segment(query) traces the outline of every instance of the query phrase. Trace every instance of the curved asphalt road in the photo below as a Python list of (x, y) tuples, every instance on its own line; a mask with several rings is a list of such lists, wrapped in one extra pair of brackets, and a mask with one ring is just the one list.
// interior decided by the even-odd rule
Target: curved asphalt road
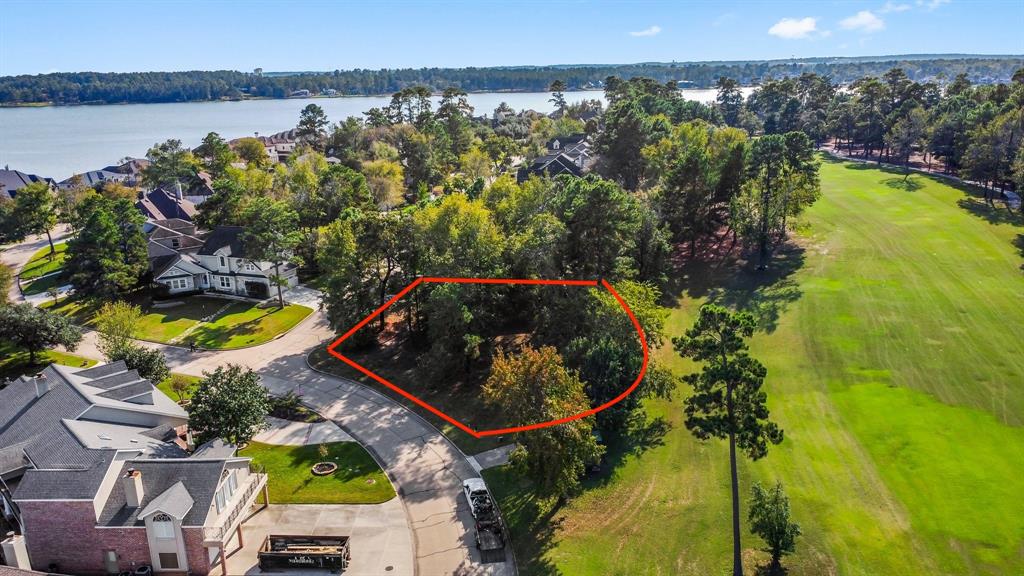
[[(315, 311), (294, 329), (280, 338), (259, 346), (240, 350), (190, 353), (187, 349), (151, 343), (142, 344), (163, 350), (172, 371), (196, 375), (228, 363), (240, 364), (258, 371), (266, 387), (276, 395), (292, 389), (302, 395), (306, 403), (341, 426), (375, 456), (393, 482), (405, 508), (412, 536), (410, 546), (400, 545), (388, 555), (396, 569), (402, 566), (415, 567), (407, 571), (421, 576), (470, 575), (514, 576), (517, 572), (510, 552), (506, 563), (482, 564), (475, 546), (473, 520), (461, 489), (462, 479), (478, 476), (463, 453), (440, 432), (417, 415), (384, 395), (355, 382), (313, 371), (306, 363), (307, 353), (335, 337), (322, 311)], [(47, 242), (45, 236), (3, 250), (2, 261), (19, 270), (35, 251)], [(95, 333), (89, 331), (76, 352), (88, 357), (102, 358), (96, 347)], [(12, 289), (13, 300), (21, 299), (17, 286)], [(62, 229), (55, 238), (66, 236)]]

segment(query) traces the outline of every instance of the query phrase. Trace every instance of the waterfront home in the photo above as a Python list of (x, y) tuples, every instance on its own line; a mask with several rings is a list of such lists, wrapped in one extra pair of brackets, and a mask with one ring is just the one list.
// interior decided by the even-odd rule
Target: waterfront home
[(62, 190), (69, 190), (81, 187), (99, 188), (109, 182), (119, 183), (127, 185), (127, 181), (131, 179), (131, 175), (100, 169), (77, 174), (58, 183), (57, 187)]
[(6, 165), (3, 170), (0, 170), (0, 199), (11, 199), (15, 197), (18, 190), (30, 184), (37, 182), (45, 182), (53, 189), (56, 185), (52, 178), (41, 177), (34, 174), (29, 174), (16, 170), (12, 170)]

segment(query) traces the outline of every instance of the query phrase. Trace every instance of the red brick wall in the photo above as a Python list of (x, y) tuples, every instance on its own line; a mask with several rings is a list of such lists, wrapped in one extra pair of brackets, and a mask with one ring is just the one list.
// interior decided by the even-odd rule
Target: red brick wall
[(112, 549), (118, 552), (120, 569), (125, 570), (134, 565), (150, 564), (150, 557), (145, 528), (96, 528), (95, 515), (91, 501), (49, 502), (19, 502), (25, 527), (25, 535), (32, 566), (35, 570), (47, 570), (50, 564), (57, 564), (59, 572), (78, 574), (105, 574), (103, 551)]
[[(25, 535), (32, 566), (36, 570), (47, 570), (51, 563), (57, 564), (60, 573), (82, 575), (105, 575), (104, 550), (117, 550), (120, 570), (127, 570), (136, 566), (152, 563), (145, 528), (100, 528), (96, 526), (94, 510), (90, 501), (50, 502), (19, 502), (25, 526)], [(202, 546), (202, 529), (183, 529), (189, 566), (193, 575), (204, 576), (209, 572), (208, 552)]]
[(205, 576), (211, 572), (211, 567), (209, 561), (209, 553), (208, 549), (203, 547), (203, 534), (202, 528), (182, 528), (186, 551), (188, 567), (191, 574), (199, 576)]

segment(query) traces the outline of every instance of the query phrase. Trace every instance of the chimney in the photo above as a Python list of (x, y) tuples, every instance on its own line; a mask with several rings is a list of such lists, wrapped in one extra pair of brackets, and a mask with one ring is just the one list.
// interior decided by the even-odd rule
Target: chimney
[(122, 483), (125, 493), (127, 506), (135, 508), (139, 507), (144, 497), (144, 493), (141, 476), (142, 473), (130, 467), (122, 478)]
[(183, 196), (181, 185), (180, 181), (176, 180), (175, 185), (176, 183), (175, 195), (177, 200), (182, 200)]
[(34, 378), (36, 388), (36, 392), (37, 398), (41, 397), (50, 390), (50, 386), (46, 376), (44, 373), (37, 373)]

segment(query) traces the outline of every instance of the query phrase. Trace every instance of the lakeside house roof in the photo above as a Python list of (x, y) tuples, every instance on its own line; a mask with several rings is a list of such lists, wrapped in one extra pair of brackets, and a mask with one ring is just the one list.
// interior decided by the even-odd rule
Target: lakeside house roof
[(16, 170), (11, 170), (6, 168), (0, 171), (0, 196), (10, 199), (14, 197), (19, 189), (36, 182), (45, 182), (51, 186), (55, 185), (53, 179), (38, 176), (34, 174), (29, 174)]
[(104, 171), (113, 172), (135, 176), (140, 175), (142, 171), (150, 165), (151, 165), (151, 161), (144, 158), (126, 158), (124, 162), (116, 165), (107, 166), (102, 169)]
[(62, 181), (57, 184), (58, 188), (67, 190), (79, 185), (93, 187), (108, 182), (124, 182), (130, 180), (132, 175), (102, 169), (90, 171), (75, 175)]

